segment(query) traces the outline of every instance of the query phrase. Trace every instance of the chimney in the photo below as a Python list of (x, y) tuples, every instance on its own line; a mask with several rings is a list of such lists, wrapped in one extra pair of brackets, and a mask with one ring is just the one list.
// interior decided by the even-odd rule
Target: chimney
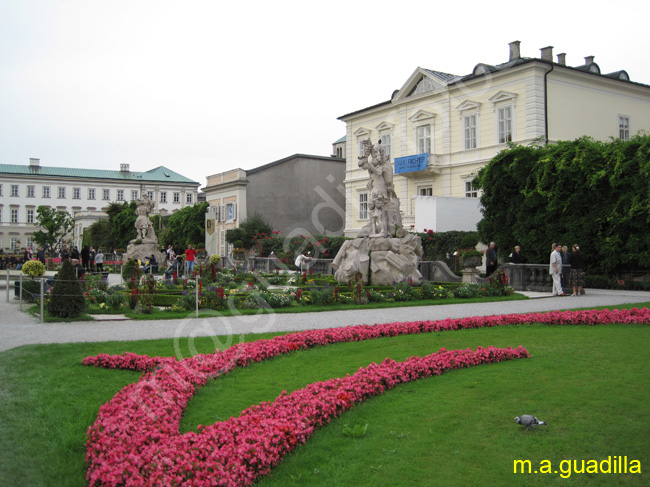
[(594, 57), (596, 56), (588, 56), (584, 58), (585, 60), (585, 64), (588, 65), (592, 64), (594, 61)]
[(566, 64), (566, 53), (561, 53), (557, 55), (557, 60), (558, 64), (565, 66)]
[(30, 163), (30, 166), (33, 167), (39, 167), (40, 165), (40, 159), (38, 158), (31, 158), (29, 159)]
[(509, 43), (510, 53), (509, 61), (513, 61), (519, 59), (520, 59), (520, 41), (514, 41)]
[(123, 172), (129, 172), (130, 170), (130, 165), (126, 163), (122, 163), (121, 165), (120, 163), (120, 171)]
[(548, 46), (544, 48), (539, 49), (541, 50), (541, 59), (549, 62), (553, 62), (552, 55), (553, 57), (552, 49), (553, 51), (553, 46)]

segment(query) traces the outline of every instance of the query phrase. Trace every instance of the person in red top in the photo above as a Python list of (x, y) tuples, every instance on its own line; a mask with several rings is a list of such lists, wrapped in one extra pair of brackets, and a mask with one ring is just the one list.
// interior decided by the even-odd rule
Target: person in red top
[(192, 245), (190, 244), (185, 252), (184, 251), (186, 258), (186, 262), (188, 273), (193, 271), (195, 259), (196, 251), (197, 250), (193, 249)]

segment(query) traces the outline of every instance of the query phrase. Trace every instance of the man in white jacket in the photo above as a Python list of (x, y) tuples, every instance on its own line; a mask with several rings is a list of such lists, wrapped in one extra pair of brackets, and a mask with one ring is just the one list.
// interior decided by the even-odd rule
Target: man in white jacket
[(558, 243), (553, 243), (553, 250), (551, 254), (550, 259), (549, 273), (553, 280), (553, 287), (552, 296), (565, 296), (565, 292), (564, 294), (561, 283), (562, 263), (562, 256), (561, 252), (562, 246)]

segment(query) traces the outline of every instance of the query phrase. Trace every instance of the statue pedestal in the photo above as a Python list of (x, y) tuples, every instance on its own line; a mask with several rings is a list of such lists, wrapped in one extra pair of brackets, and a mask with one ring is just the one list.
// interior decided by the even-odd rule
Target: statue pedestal
[(391, 286), (398, 282), (407, 281), (415, 285), (419, 285), (423, 278), (417, 268), (418, 261), (423, 255), (420, 237), (408, 234), (402, 238), (380, 237), (362, 238), (346, 241), (333, 261), (332, 266), (335, 270), (335, 279), (341, 283), (346, 283), (353, 279), (356, 273), (361, 273), (364, 284), (368, 284), (370, 271), (372, 285), (382, 285)]
[(461, 270), (462, 276), (462, 282), (468, 284), (473, 284), (478, 283), (478, 279), (480, 271), (474, 267), (466, 267)]
[(135, 239), (128, 245), (126, 254), (124, 254), (125, 259), (138, 259), (144, 262), (145, 259), (150, 257), (153, 253), (158, 263), (159, 267), (163, 267), (166, 259), (166, 253), (160, 252), (160, 248), (156, 239), (145, 239), (141, 240), (141, 243), (135, 243), (139, 239)]

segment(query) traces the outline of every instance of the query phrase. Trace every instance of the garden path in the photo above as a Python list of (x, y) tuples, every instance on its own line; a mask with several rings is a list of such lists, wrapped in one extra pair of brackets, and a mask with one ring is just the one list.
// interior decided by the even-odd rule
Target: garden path
[[(168, 338), (188, 341), (197, 336), (234, 335), (253, 333), (293, 331), (345, 326), (364, 323), (369, 324), (405, 321), (432, 320), (501, 314), (539, 312), (574, 308), (624, 304), (650, 301), (650, 292), (588, 289), (586, 295), (579, 297), (550, 297), (547, 293), (546, 298), (487, 303), (469, 303), (446, 305), (339, 311), (312, 313), (274, 314), (205, 318), (194, 319), (190, 313), (187, 319), (143, 321), (111, 321), (56, 323), (41, 324), (38, 319), (19, 311), (19, 304), (12, 299), (7, 303), (4, 289), (0, 285), (0, 352), (27, 344), (116, 341)], [(538, 297), (538, 292), (529, 297)]]

